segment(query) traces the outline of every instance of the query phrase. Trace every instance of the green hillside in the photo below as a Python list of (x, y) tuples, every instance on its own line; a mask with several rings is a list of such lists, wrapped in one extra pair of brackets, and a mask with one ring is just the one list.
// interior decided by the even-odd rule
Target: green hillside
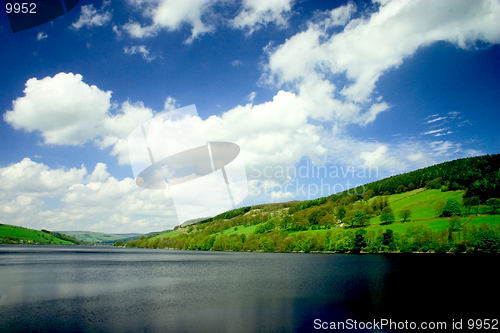
[[(399, 216), (401, 210), (406, 207), (410, 208), (412, 212), (412, 220), (429, 219), (436, 217), (436, 205), (441, 201), (446, 201), (450, 199), (455, 199), (462, 203), (463, 197), (465, 191), (459, 191), (443, 192), (439, 190), (426, 190), (422, 188), (416, 190), (389, 196), (389, 202), (395, 216)], [(370, 219), (370, 224), (380, 224), (380, 217), (377, 216)], [(372, 199), (367, 202), (374, 201)]]
[[(186, 227), (179, 226), (174, 230), (125, 242), (125, 246), (138, 247), (204, 250), (303, 252), (319, 251), (356, 253), (363, 252), (486, 252), (500, 252), (500, 201), (499, 197), (500, 181), (500, 155), (491, 155), (452, 161), (366, 184), (365, 191), (348, 191), (312, 200), (251, 206), (235, 209)], [(425, 186), (416, 189), (416, 184)]]
[(73, 239), (68, 236), (45, 230), (42, 231), (4, 224), (0, 224), (0, 244), (47, 244), (70, 245), (74, 245), (81, 244), (75, 239)]
[[(313, 206), (290, 214), (290, 210), (296, 203), (269, 204), (230, 219), (218, 219), (193, 226), (181, 228), (150, 237), (142, 237), (137, 240), (127, 242), (125, 246), (136, 247), (167, 248), (203, 250), (303, 252), (320, 251), (345, 252), (464, 252), (498, 252), (500, 248), (500, 217), (488, 205), (481, 205), (469, 215), (469, 208), (463, 206), (464, 190), (443, 192), (439, 190), (421, 188), (411, 191), (385, 197), (393, 213), (394, 221), (388, 224), (381, 221), (381, 215), (372, 216), (361, 228), (347, 222), (348, 217), (340, 220), (335, 215), (338, 207), (368, 206), (382, 197), (378, 196), (365, 200), (361, 199), (350, 203), (335, 205), (330, 199), (318, 206)], [(439, 208), (439, 203), (445, 203), (454, 199), (460, 204), (459, 229), (450, 231), (450, 217), (442, 217)], [(408, 208), (412, 212), (407, 222), (403, 222), (399, 214), (404, 208)], [(393, 236), (384, 245), (384, 239), (389, 233)], [(360, 240), (357, 247), (356, 239)], [(322, 218), (317, 217), (323, 213)]]

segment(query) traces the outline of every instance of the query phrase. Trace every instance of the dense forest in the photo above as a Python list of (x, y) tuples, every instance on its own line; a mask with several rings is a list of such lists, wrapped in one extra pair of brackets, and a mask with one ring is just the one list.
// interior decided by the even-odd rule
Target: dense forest
[(421, 187), (442, 189), (443, 191), (454, 190), (462, 190), (467, 189), (466, 197), (478, 196), (482, 200), (496, 196), (500, 190), (500, 154), (495, 154), (454, 160), (403, 174), (394, 176), (367, 184), (364, 189), (373, 191), (378, 195), (383, 193), (390, 194), (399, 193)]
[[(363, 252), (434, 252), (438, 253), (453, 252), (498, 252), (500, 248), (500, 194), (500, 155), (490, 155), (457, 160), (432, 166), (367, 184), (364, 190), (356, 189), (312, 200), (250, 206), (232, 210), (190, 226), (160, 235), (153, 235), (124, 243), (117, 241), (116, 246), (202, 250), (293, 252), (325, 251), (358, 253)], [(433, 208), (424, 216), (419, 205), (425, 196)], [(396, 215), (393, 209), (402, 198), (409, 204), (405, 207), (399, 207)], [(428, 222), (437, 223), (437, 228), (431, 228)], [(413, 214), (419, 222), (410, 223)], [(476, 221), (490, 222), (477, 226)], [(407, 226), (403, 229), (395, 226), (403, 224)]]

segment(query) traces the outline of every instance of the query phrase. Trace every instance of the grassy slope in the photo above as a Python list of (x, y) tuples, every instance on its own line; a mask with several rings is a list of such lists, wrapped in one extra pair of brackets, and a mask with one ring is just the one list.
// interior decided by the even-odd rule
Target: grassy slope
[(188, 228), (189, 227), (184, 227), (176, 230), (171, 231), (167, 231), (159, 234), (151, 238), (150, 240), (154, 240), (158, 238), (170, 237), (183, 233), (187, 232)]
[[(412, 212), (411, 220), (429, 219), (437, 217), (435, 206), (440, 201), (446, 201), (453, 198), (462, 204), (462, 198), (464, 194), (464, 191), (458, 191), (442, 192), (439, 190), (428, 190), (418, 189), (416, 190), (400, 194), (396, 194), (389, 196), (389, 201), (395, 217), (396, 221), (400, 219), (399, 214), (403, 208), (408, 207)], [(379, 224), (381, 219), (377, 216), (370, 220), (370, 224)]]
[(74, 245), (74, 243), (67, 241), (59, 239), (41, 231), (26, 228), (4, 224), (0, 226), (0, 237), (12, 237), (27, 242), (29, 241), (38, 243), (39, 242), (50, 242), (51, 244), (55, 244)]
[[(462, 198), (465, 191), (456, 191), (442, 192), (439, 190), (424, 190), (423, 188), (399, 194), (389, 195), (389, 201), (394, 213), (396, 221), (392, 224), (388, 225), (380, 225), (381, 222), (379, 216), (371, 218), (370, 225), (366, 227), (367, 230), (390, 229), (397, 232), (404, 233), (408, 227), (422, 224), (427, 226), (434, 231), (439, 231), (448, 228), (448, 224), (449, 218), (438, 218), (435, 208), (436, 204), (440, 201), (446, 201), (453, 198), (462, 203)], [(473, 218), (466, 224), (470, 226), (486, 223), (492, 225), (496, 225), (500, 223), (500, 215), (484, 216), (478, 216), (472, 215), (460, 218), (463, 224), (471, 218)], [(246, 226), (239, 225), (235, 231), (234, 228), (227, 229), (222, 233), (226, 235), (243, 234), (252, 234), (259, 225)], [(153, 240), (157, 238), (170, 237), (187, 232), (187, 228), (181, 228), (174, 231), (170, 231), (157, 235), (149, 240)], [(412, 212), (410, 222), (402, 223), (398, 213), (405, 207), (409, 207)], [(310, 230), (304, 232), (313, 233), (325, 233), (326, 229)], [(332, 228), (332, 232), (346, 230), (342, 228)], [(213, 235), (218, 235), (221, 233), (216, 233)], [(373, 197), (369, 202), (374, 199)]]

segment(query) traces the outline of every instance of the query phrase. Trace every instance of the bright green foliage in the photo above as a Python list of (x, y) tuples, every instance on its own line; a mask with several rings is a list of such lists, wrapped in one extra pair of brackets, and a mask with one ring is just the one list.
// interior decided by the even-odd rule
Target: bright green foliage
[[(484, 161), (500, 161), (500, 156), (483, 160), (467, 159), (458, 163), (447, 165), (455, 171), (451, 173), (441, 165), (375, 182), (367, 185), (364, 200), (359, 196), (345, 192), (327, 197), (307, 201), (251, 206), (246, 213), (231, 217), (224, 215), (209, 221), (197, 223), (188, 234), (188, 228), (182, 227), (175, 231), (141, 239), (129, 245), (138, 246), (199, 250), (304, 252), (317, 251), (358, 252), (416, 251), (447, 252), (495, 251), (496, 241), (500, 235), (498, 215), (480, 216), (471, 216), (464, 225), (464, 229), (458, 233), (456, 227), (449, 233), (449, 219), (435, 218), (434, 209), (438, 206), (440, 216), (445, 210), (457, 212), (454, 207), (458, 206), (459, 210), (464, 195), (481, 197), (482, 202), (490, 206), (481, 205), (481, 212), (490, 213), (497, 210), (484, 194), (496, 185), (496, 180), (489, 178), (492, 170), (481, 169)], [(486, 221), (491, 227), (489, 232), (483, 232), (477, 225)], [(393, 223), (395, 215), (408, 223), (382, 224), (379, 223)], [(345, 228), (350, 225), (359, 227), (369, 223), (365, 230)], [(474, 191), (464, 191), (466, 184), (474, 184)], [(344, 222), (344, 229), (335, 223), (338, 218)], [(423, 190), (426, 182), (436, 189)], [(469, 208), (475, 205), (477, 213), (479, 202), (475, 204), (471, 198)], [(449, 207), (445, 204), (452, 199), (456, 202)], [(386, 198), (380, 195), (401, 192)], [(497, 175), (498, 166), (493, 165), (493, 172)], [(412, 216), (404, 216), (408, 210)], [(444, 202), (441, 209), (438, 201)], [(379, 196), (373, 197), (370, 191)]]
[(404, 208), (404, 209), (400, 211), (399, 215), (403, 220), (403, 222), (407, 222), (411, 216), (412, 214), (411, 210), (407, 207)]
[(449, 199), (446, 204), (443, 210), (442, 215), (442, 216), (447, 217), (454, 215), (460, 215), (461, 213), (460, 203), (457, 200), (453, 199)]
[(394, 214), (391, 208), (388, 206), (383, 209), (381, 214), (380, 216), (380, 220), (383, 222), (381, 223), (388, 224), (393, 223), (395, 220)]
[(4, 224), (0, 224), (0, 244), (59, 244), (70, 245), (81, 244), (81, 242), (73, 238), (66, 235), (48, 231), (46, 230), (37, 230)]
[(435, 206), (436, 215), (439, 216), (443, 216), (443, 213), (446, 206), (446, 202), (443, 200), (441, 200), (437, 202)]
[(365, 226), (366, 222), (367, 224), (370, 218), (364, 210), (356, 210), (352, 221), (352, 225), (357, 227), (361, 227)]

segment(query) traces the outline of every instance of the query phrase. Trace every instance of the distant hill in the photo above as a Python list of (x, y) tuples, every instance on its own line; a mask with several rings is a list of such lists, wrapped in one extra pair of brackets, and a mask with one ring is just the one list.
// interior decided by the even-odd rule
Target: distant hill
[(93, 243), (113, 243), (119, 240), (126, 240), (133, 237), (142, 235), (138, 233), (116, 234), (106, 233), (87, 231), (57, 231), (60, 233), (74, 238), (84, 242)]
[(42, 229), (41, 231), (17, 226), (4, 224), (0, 224), (0, 244), (48, 244), (71, 245), (80, 245), (82, 243), (76, 239), (66, 235)]

